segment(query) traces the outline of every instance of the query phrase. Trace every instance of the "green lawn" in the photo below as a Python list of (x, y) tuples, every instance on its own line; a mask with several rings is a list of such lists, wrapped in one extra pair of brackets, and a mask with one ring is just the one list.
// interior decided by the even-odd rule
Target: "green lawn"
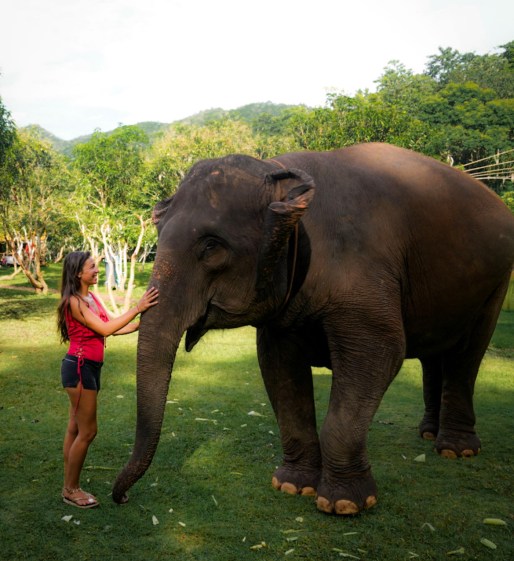
[[(476, 392), (477, 427), (484, 447), (477, 458), (454, 461), (438, 458), (430, 443), (418, 438), (416, 429), (422, 410), (420, 369), (417, 361), (407, 361), (385, 397), (368, 435), (370, 456), (379, 489), (379, 506), (364, 514), (345, 519), (318, 513), (312, 499), (279, 494), (270, 487), (271, 476), (281, 457), (277, 427), (261, 381), (255, 354), (254, 330), (250, 328), (208, 334), (190, 355), (179, 349), (161, 440), (153, 463), (144, 478), (132, 488), (128, 505), (116, 506), (109, 497), (112, 481), (132, 450), (135, 419), (135, 351), (137, 335), (109, 339), (99, 409), (99, 433), (87, 459), (83, 486), (100, 497), (101, 508), (83, 512), (61, 503), (61, 447), (67, 414), (67, 399), (60, 386), (59, 367), (65, 348), (59, 345), (53, 319), (58, 295), (36, 296), (27, 291), (6, 289), (5, 269), (0, 274), (0, 559), (13, 560), (203, 560), (207, 561), (363, 559), (376, 561), (465, 559), (513, 561), (514, 557), (514, 413), (514, 312), (504, 310), (478, 380)], [(319, 420), (323, 419), (330, 388), (330, 373), (317, 369), (315, 381)], [(50, 286), (57, 288), (58, 268), (49, 267)], [(507, 526), (484, 525), (484, 518), (501, 518)], [(25, 284), (20, 276), (14, 283)], [(143, 274), (138, 291), (144, 286)]]

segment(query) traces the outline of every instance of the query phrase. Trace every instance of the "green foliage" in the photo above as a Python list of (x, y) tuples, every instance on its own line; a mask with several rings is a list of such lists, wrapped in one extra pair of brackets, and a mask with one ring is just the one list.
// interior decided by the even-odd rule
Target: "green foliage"
[(97, 131), (87, 143), (77, 145), (74, 149), (74, 159), (73, 164), (87, 179), (90, 185), (87, 196), (91, 205), (105, 213), (123, 211), (135, 204), (144, 204), (144, 198), (138, 196), (141, 192), (138, 180), (143, 167), (144, 151), (148, 144), (148, 137), (142, 130), (135, 126), (119, 127), (110, 135)]
[(100, 239), (100, 229), (107, 228), (114, 240), (126, 242), (133, 248), (140, 232), (141, 225), (139, 215), (149, 215), (152, 204), (145, 189), (144, 176), (146, 151), (149, 145), (148, 137), (138, 126), (127, 126), (118, 128), (110, 134), (96, 132), (87, 143), (77, 145), (74, 149), (73, 169), (77, 171), (81, 179), (77, 186), (76, 194), (77, 216), (83, 227), (89, 231), (94, 238)]
[(439, 54), (429, 56), (429, 61), (426, 66), (426, 74), (440, 84), (444, 85), (450, 82), (452, 74), (458, 71), (463, 66), (474, 58), (473, 53), (462, 54), (457, 50), (450, 48), (443, 48), (439, 47)]
[(427, 143), (425, 152), (436, 155), (451, 154), (456, 164), (463, 164), (512, 147), (514, 115), (514, 99), (496, 99), (493, 90), (481, 87), (471, 81), (462, 84), (450, 83), (436, 93), (426, 98), (419, 108), (419, 115), (422, 120), (432, 126), (433, 132)]
[(24, 236), (46, 238), (50, 251), (62, 234), (63, 230), (69, 226), (69, 221), (65, 210), (72, 188), (71, 176), (61, 155), (56, 153), (49, 144), (25, 132), (20, 131), (6, 153), (4, 163), (0, 168), (0, 225), (5, 235), (11, 240), (25, 232)]
[(288, 148), (287, 141), (282, 138), (268, 138), (253, 134), (251, 126), (243, 122), (226, 119), (211, 122), (203, 127), (184, 125), (176, 125), (170, 128), (166, 134), (154, 143), (149, 154), (146, 170), (146, 182), (148, 189), (151, 193), (151, 199), (156, 202), (170, 196), (195, 162), (204, 159), (218, 158), (233, 153), (240, 153), (256, 157), (268, 157), (280, 152), (282, 148)]
[(501, 195), (501, 197), (504, 202), (510, 209), (514, 214), (514, 191), (507, 191)]
[(209, 125), (202, 127), (186, 125), (176, 125), (170, 128), (167, 133), (153, 144), (146, 165), (146, 183), (152, 191), (151, 197), (155, 203), (170, 196), (193, 164), (202, 159), (219, 157), (228, 153), (242, 151), (252, 152), (254, 145), (250, 129), (247, 125), (233, 121), (216, 121)]
[(377, 91), (385, 103), (396, 106), (404, 110), (418, 113), (420, 104), (427, 98), (435, 93), (438, 89), (438, 85), (436, 81), (428, 75), (420, 74), (415, 74), (398, 61), (391, 61), (385, 68), (381, 77), (376, 81), (377, 85)]
[(508, 63), (511, 70), (514, 70), (514, 41), (511, 41), (501, 46), (501, 47), (504, 51), (501, 56), (505, 59), (506, 59)]
[(514, 73), (509, 66), (509, 61), (504, 57), (497, 55), (474, 56), (467, 64), (462, 66), (457, 70), (449, 75), (452, 82), (460, 83), (471, 82), (475, 83), (481, 87), (492, 89), (499, 98), (510, 98), (514, 96)]
[(513, 41), (499, 48), (505, 49), (503, 53), (497, 54), (476, 55), (475, 53), (462, 53), (450, 48), (439, 48), (439, 54), (430, 56), (426, 69), (425, 74), (433, 79), (442, 87), (451, 83), (461, 83), (472, 82), (483, 88), (491, 88), (499, 98), (508, 98), (514, 96), (514, 70), (512, 62)]
[(7, 151), (14, 141), (16, 136), (16, 128), (10, 113), (3, 104), (1, 96), (0, 98), (0, 166), (3, 162)]
[(300, 149), (319, 150), (327, 150), (364, 142), (386, 142), (413, 149), (420, 150), (428, 129), (419, 119), (413, 118), (407, 109), (398, 104), (386, 102), (380, 94), (360, 93), (353, 97), (334, 94), (329, 95), (329, 107), (310, 110), (306, 108), (300, 108), (290, 113), (287, 125), (288, 131)]

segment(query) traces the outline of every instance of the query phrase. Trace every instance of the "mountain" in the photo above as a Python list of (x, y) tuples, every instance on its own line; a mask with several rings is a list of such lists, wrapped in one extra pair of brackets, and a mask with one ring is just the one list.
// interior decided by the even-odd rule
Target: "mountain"
[[(226, 118), (231, 119), (244, 121), (250, 123), (259, 115), (266, 114), (277, 116), (285, 110), (294, 106), (282, 104), (276, 104), (269, 102), (253, 103), (231, 110), (225, 110), (221, 108), (214, 108), (202, 111), (183, 119), (169, 123), (164, 123), (152, 121), (141, 122), (135, 124), (140, 128), (148, 135), (151, 140), (168, 129), (171, 125), (180, 124), (202, 126), (210, 122)], [(68, 156), (72, 155), (73, 147), (78, 144), (87, 142), (91, 138), (92, 134), (81, 136), (69, 141), (63, 140), (38, 125), (28, 125), (20, 130), (26, 130), (37, 137), (47, 141), (58, 151)], [(107, 131), (108, 134), (114, 131)]]
[(56, 151), (64, 153), (71, 152), (72, 144), (75, 141), (69, 141), (63, 140), (59, 138), (39, 125), (32, 124), (21, 128), (21, 130), (29, 132), (31, 135), (46, 141), (52, 145)]
[(225, 118), (243, 121), (250, 123), (258, 116), (262, 114), (268, 114), (272, 116), (277, 116), (285, 110), (294, 106), (282, 104), (276, 104), (269, 102), (253, 103), (231, 110), (225, 110), (221, 108), (215, 108), (203, 111), (176, 122), (184, 124), (201, 126), (206, 124), (211, 121), (218, 120)]
[[(88, 142), (92, 136), (92, 134), (84, 135), (68, 141), (59, 138), (39, 125), (29, 125), (20, 129), (24, 130), (37, 137), (50, 143), (56, 151), (71, 157), (74, 146), (80, 144)], [(171, 125), (169, 124), (153, 122), (136, 123), (149, 137), (151, 139), (161, 132), (167, 129)], [(107, 134), (108, 134), (114, 131), (108, 131)]]

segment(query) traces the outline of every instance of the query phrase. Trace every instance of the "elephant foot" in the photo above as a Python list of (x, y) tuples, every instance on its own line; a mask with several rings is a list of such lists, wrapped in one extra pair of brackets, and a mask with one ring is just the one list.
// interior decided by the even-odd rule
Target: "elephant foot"
[(451, 459), (455, 459), (461, 457), (472, 457), (479, 454), (481, 447), (481, 442), (478, 436), (473, 433), (459, 433), (455, 431), (440, 433), (437, 438), (435, 444), (435, 448), (441, 457)]
[(340, 515), (354, 515), (364, 510), (371, 508), (377, 504), (377, 491), (376, 484), (371, 474), (370, 469), (363, 474), (347, 479), (339, 480), (334, 484), (329, 484), (322, 480), (318, 490), (318, 494), (316, 502), (318, 510), (326, 513)]
[(439, 429), (438, 423), (428, 417), (424, 417), (419, 426), (419, 433), (422, 438), (426, 440), (435, 441), (437, 437)]
[(308, 496), (315, 496), (320, 476), (320, 470), (305, 469), (297, 468), (294, 469), (290, 466), (285, 465), (277, 469), (272, 478), (272, 485), (275, 489), (288, 494), (296, 494)]

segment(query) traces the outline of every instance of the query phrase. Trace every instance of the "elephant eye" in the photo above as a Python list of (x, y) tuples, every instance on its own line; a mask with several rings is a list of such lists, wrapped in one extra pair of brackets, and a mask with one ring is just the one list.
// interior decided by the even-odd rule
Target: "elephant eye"
[(213, 250), (218, 246), (218, 242), (216, 240), (210, 239), (206, 241), (204, 248), (204, 252), (208, 252)]
[(205, 267), (212, 270), (217, 270), (225, 265), (228, 257), (228, 252), (225, 244), (219, 239), (210, 236), (201, 241), (200, 248), (199, 257)]

